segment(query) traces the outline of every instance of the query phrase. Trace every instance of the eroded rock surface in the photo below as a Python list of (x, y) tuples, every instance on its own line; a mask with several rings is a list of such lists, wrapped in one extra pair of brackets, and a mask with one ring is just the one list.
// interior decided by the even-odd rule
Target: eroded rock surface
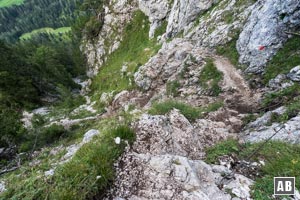
[(287, 142), (295, 144), (299, 144), (300, 142), (300, 123), (299, 125), (300, 120), (300, 116), (296, 116), (285, 123), (283, 124), (278, 123), (274, 123), (270, 126), (259, 126), (253, 129), (249, 129), (244, 132), (244, 140), (252, 143), (264, 141), (271, 137), (274, 133), (279, 132), (271, 139), (273, 140), (277, 140), (285, 142)]
[(229, 169), (223, 166), (209, 165), (200, 160), (204, 155), (204, 148), (233, 135), (234, 134), (227, 131), (231, 129), (221, 122), (216, 122), (208, 120), (197, 120), (193, 125), (177, 110), (173, 110), (165, 116), (157, 116), (143, 115), (135, 125), (137, 139), (133, 146), (129, 148), (119, 162), (117, 168), (117, 179), (114, 184), (113, 188), (110, 192), (110, 197), (116, 199), (196, 199), (205, 199), (209, 200), (214, 199), (231, 199), (232, 197), (226, 191), (231, 190), (236, 195), (244, 199), (250, 199), (250, 190), (249, 186), (253, 184), (253, 181), (241, 175), (235, 174), (236, 178), (233, 182), (229, 181), (223, 189), (219, 189), (218, 185), (222, 178), (221, 174), (230, 173)]
[(239, 62), (249, 64), (246, 72), (257, 73), (261, 73), (264, 69), (264, 67), (267, 62), (278, 50), (285, 43), (289, 36), (286, 32), (289, 32), (300, 26), (300, 2), (297, 0), (259, 0), (255, 5), (250, 16), (247, 21), (246, 25), (244, 26), (237, 42), (237, 48), (240, 54)]
[(162, 25), (162, 21), (167, 17), (169, 11), (169, 7), (170, 5), (168, 0), (139, 0), (139, 7), (149, 18), (149, 20), (151, 24), (150, 28), (149, 35), (150, 38), (154, 37), (155, 30), (160, 26)]
[(97, 74), (100, 68), (106, 60), (108, 55), (115, 51), (119, 46), (122, 39), (123, 31), (126, 25), (130, 20), (134, 11), (137, 9), (136, 1), (122, 0), (116, 1), (109, 1), (109, 5), (105, 6), (104, 23), (100, 32), (96, 39), (91, 40), (87, 38), (85, 42), (84, 41), (84, 46), (81, 47), (87, 57), (88, 67), (87, 76), (91, 77)]

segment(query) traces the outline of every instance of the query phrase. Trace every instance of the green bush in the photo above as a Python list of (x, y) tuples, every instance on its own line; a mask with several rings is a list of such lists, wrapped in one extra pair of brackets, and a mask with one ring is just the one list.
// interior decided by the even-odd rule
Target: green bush
[(55, 125), (51, 125), (51, 126), (44, 129), (39, 133), (39, 138), (38, 136), (40, 146), (43, 146), (44, 144), (48, 145), (56, 141), (62, 137), (63, 135), (67, 133), (63, 126), (54, 124)]
[(103, 19), (98, 19), (98, 17), (94, 16), (92, 17), (91, 17), (89, 21), (85, 24), (85, 28), (86, 34), (87, 35), (89, 39), (93, 39), (97, 37), (100, 32), (101, 29), (103, 25), (104, 21)]

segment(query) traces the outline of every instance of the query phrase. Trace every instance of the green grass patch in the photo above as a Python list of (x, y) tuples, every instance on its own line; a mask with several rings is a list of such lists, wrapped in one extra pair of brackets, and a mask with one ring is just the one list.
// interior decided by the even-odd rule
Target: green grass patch
[(272, 59), (272, 60), (268, 62), (266, 68), (265, 67), (264, 79), (264, 83), (267, 84), (270, 80), (274, 78), (279, 74), (285, 74), (289, 72), (292, 68), (298, 65), (300, 65), (300, 37), (296, 36), (294, 36), (294, 37), (288, 40), (285, 44), (282, 49), (280, 49)]
[(149, 111), (149, 114), (156, 115), (163, 115), (169, 112), (173, 109), (175, 108), (179, 110), (188, 120), (193, 121), (194, 121), (199, 118), (203, 117), (206, 112), (210, 112), (218, 110), (219, 108), (223, 106), (223, 102), (216, 102), (211, 104), (204, 108), (200, 107), (194, 107), (184, 103), (170, 100), (167, 101), (158, 103), (154, 103), (152, 107)]
[[(126, 26), (123, 39), (119, 48), (109, 56), (107, 61), (101, 68), (98, 74), (94, 79), (91, 87), (93, 91), (94, 95), (93, 99), (97, 99), (98, 100), (103, 92), (108, 92), (115, 91), (116, 93), (125, 90), (129, 90), (135, 87), (133, 81), (133, 74), (138, 68), (140, 66), (146, 63), (152, 55), (153, 55), (160, 49), (161, 45), (158, 45), (155, 40), (150, 40), (148, 36), (150, 25), (147, 16), (140, 11), (136, 11), (133, 18), (131, 22)], [(123, 65), (127, 65), (127, 73), (120, 73)]]
[(206, 64), (202, 70), (199, 77), (201, 86), (205, 89), (211, 90), (210, 91), (213, 96), (218, 96), (222, 91), (219, 85), (219, 82), (222, 80), (223, 76), (222, 72), (218, 71), (215, 65), (214, 64), (212, 59), (207, 59), (206, 62)]
[(217, 54), (227, 57), (231, 62), (233, 65), (238, 66), (239, 64), (238, 59), (239, 61), (239, 54), (236, 48), (236, 44), (238, 37), (239, 36), (235, 36), (231, 41), (226, 44), (222, 45), (223, 46), (218, 46), (216, 50), (217, 50)]
[(228, 10), (229, 11), (225, 11), (222, 13), (222, 17), (225, 23), (227, 24), (231, 24), (234, 20), (234, 15), (233, 17), (234, 13), (233, 12)]
[(27, 40), (32, 38), (32, 37), (42, 33), (53, 34), (51, 35), (61, 36), (65, 38), (70, 38), (66, 35), (71, 31), (71, 27), (63, 27), (55, 29), (47, 27), (43, 28), (37, 29), (29, 33), (24, 33), (20, 38), (20, 40)]
[(180, 86), (180, 83), (177, 80), (173, 81), (167, 82), (166, 87), (166, 92), (168, 96), (172, 96), (177, 97), (179, 95), (179, 91), (178, 90)]
[(238, 141), (237, 141), (233, 139), (228, 139), (230, 140), (227, 140), (218, 144), (211, 148), (208, 148), (206, 152), (206, 162), (210, 163), (214, 163), (216, 162), (218, 157), (224, 155), (226, 155), (234, 153), (238, 153), (239, 150), (239, 146)]
[(0, 8), (5, 7), (9, 7), (15, 5), (20, 5), (25, 1), (23, 0), (0, 0)]
[[(296, 177), (300, 176), (300, 146), (277, 141), (271, 141), (264, 145), (262, 149), (254, 155), (251, 159), (251, 161), (257, 161), (264, 160), (266, 164), (261, 169), (261, 176), (256, 178), (253, 188), (252, 198), (256, 199), (271, 199), (273, 192), (273, 177), (281, 177), (279, 176), (288, 177)], [(234, 140), (229, 140), (221, 142), (213, 147), (207, 149), (206, 161), (209, 163), (216, 163), (219, 156), (224, 155), (229, 155), (234, 154), (240, 159), (245, 159), (255, 151), (263, 143), (250, 144), (248, 143), (244, 144), (240, 144)]]

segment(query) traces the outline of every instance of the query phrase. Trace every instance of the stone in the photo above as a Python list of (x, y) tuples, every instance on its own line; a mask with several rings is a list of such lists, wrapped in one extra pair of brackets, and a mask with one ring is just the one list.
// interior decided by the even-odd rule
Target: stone
[(275, 77), (275, 78), (270, 80), (268, 84), (268, 87), (273, 91), (271, 92), (282, 90), (289, 87), (293, 85), (293, 82), (288, 80), (288, 75), (282, 74), (280, 74)]
[(273, 140), (277, 140), (294, 144), (299, 144), (300, 142), (300, 116), (296, 116), (285, 123), (283, 125), (278, 123), (274, 123), (270, 126), (261, 126), (253, 129), (249, 129), (247, 130), (243, 133), (243, 137), (244, 141), (254, 143), (264, 141), (272, 136), (275, 132), (274, 130), (278, 131), (278, 133), (271, 139)]
[(249, 179), (244, 176), (239, 174), (235, 174), (234, 177), (235, 177), (233, 181), (232, 181), (228, 184), (224, 186), (224, 189), (230, 189), (232, 193), (238, 197), (238, 198), (247, 200), (251, 200), (250, 185), (251, 187), (254, 183), (255, 182), (250, 179)]
[(300, 82), (300, 65), (298, 66), (297, 66), (291, 69), (289, 73), (288, 72), (287, 77), (291, 80), (296, 82)]
[(0, 181), (0, 194), (6, 191), (5, 184), (5, 182), (4, 181)]
[(55, 172), (55, 169), (51, 169), (47, 171), (46, 170), (44, 174), (47, 178), (49, 176), (53, 176)]
[(247, 129), (259, 128), (260, 127), (267, 125), (270, 121), (273, 114), (281, 115), (285, 113), (286, 112), (286, 108), (282, 106), (283, 107), (280, 107), (272, 111), (269, 111), (264, 114), (262, 114), (264, 115), (258, 118), (253, 122), (251, 122), (247, 125)]
[[(231, 199), (231, 196), (218, 187), (219, 181), (224, 173), (232, 172), (227, 167), (216, 165), (210, 165), (201, 160), (204, 155), (204, 149), (230, 135), (227, 131), (227, 126), (221, 122), (215, 122), (208, 119), (200, 119), (193, 123), (189, 122), (178, 110), (174, 109), (165, 115), (153, 115), (143, 114), (133, 126), (136, 131), (136, 140), (132, 147), (127, 147), (124, 154), (119, 160), (116, 166), (116, 180), (108, 195), (108, 199), (115, 199), (119, 198), (130, 199), (196, 199), (218, 200), (225, 199)], [(245, 181), (237, 181), (232, 184), (232, 188), (237, 189), (236, 194), (247, 198), (247, 190), (252, 182), (245, 177)]]
[(89, 130), (89, 131), (85, 133), (83, 138), (82, 143), (86, 143), (90, 142), (93, 138), (94, 136), (99, 135), (100, 132), (99, 131), (95, 129), (93, 129)]

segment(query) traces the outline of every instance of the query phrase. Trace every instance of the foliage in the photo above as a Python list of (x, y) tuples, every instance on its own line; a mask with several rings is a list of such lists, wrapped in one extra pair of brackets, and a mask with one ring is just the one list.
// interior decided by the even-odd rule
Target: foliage
[(69, 27), (73, 23), (77, 16), (77, 13), (74, 12), (77, 3), (81, 2), (81, 0), (67, 0), (63, 1), (57, 0), (26, 0), (23, 4), (16, 6), (6, 7), (0, 9), (0, 20), (1, 24), (5, 22), (5, 26), (0, 26), (0, 39), (4, 39), (8, 41), (17, 41), (22, 34), (31, 32), (31, 31), (45, 27), (50, 27), (56, 29), (62, 27)]
[[(41, 167), (27, 167), (31, 170), (20, 169), (25, 172), (23, 176), (16, 176), (10, 177), (7, 187), (7, 191), (0, 195), (0, 199), (81, 199), (101, 199), (104, 192), (114, 179), (114, 164), (121, 154), (126, 146), (125, 139), (131, 144), (135, 137), (134, 133), (130, 128), (125, 125), (121, 125), (102, 132), (100, 136), (96, 136), (91, 143), (86, 144), (82, 147), (79, 150), (72, 159), (64, 165), (58, 167), (55, 171), (54, 177), (42, 177), (38, 175), (38, 171), (41, 170)], [(117, 145), (113, 139), (117, 137), (121, 137), (121, 143)], [(44, 164), (45, 168), (43, 171), (47, 170), (52, 165), (48, 164)], [(48, 157), (47, 153), (44, 159)]]
[(154, 38), (158, 38), (156, 37), (163, 35), (166, 31), (168, 22), (165, 20), (164, 20), (160, 26), (155, 30)]
[(222, 91), (219, 85), (219, 83), (222, 79), (223, 78), (223, 74), (219, 71), (217, 69), (214, 64), (212, 59), (207, 59), (206, 62), (206, 64), (202, 70), (199, 77), (201, 86), (206, 89), (209, 89), (212, 93), (213, 96), (218, 96), (221, 91)]
[[(40, 104), (40, 98), (44, 96), (60, 96), (64, 103), (64, 107), (73, 108), (78, 105), (78, 98), (73, 98), (70, 92), (72, 89), (80, 87), (73, 82), (72, 77), (78, 75), (83, 71), (75, 63), (73, 52), (69, 50), (72, 44), (65, 44), (50, 43), (38, 44), (31, 40), (14, 45), (10, 45), (0, 42), (0, 105), (1, 111), (0, 115), (1, 131), (1, 135), (0, 142), (1, 146), (5, 146), (19, 144), (27, 140), (23, 137), (27, 134), (20, 121), (21, 115), (23, 109), (32, 109)], [(80, 99), (79, 103), (83, 102)]]
[(164, 102), (158, 103), (154, 103), (151, 109), (149, 110), (149, 114), (156, 115), (163, 115), (171, 111), (171, 110), (175, 108), (179, 110), (185, 117), (191, 121), (194, 121), (199, 118), (203, 117), (204, 113), (206, 112), (210, 112), (218, 110), (219, 108), (223, 106), (223, 103), (219, 102), (216, 102), (209, 105), (205, 108), (193, 107), (187, 104), (180, 102), (178, 102), (169, 100)]
[(284, 45), (282, 49), (280, 49), (272, 59), (272, 60), (268, 62), (266, 67), (265, 69), (264, 78), (264, 82), (267, 84), (270, 80), (274, 78), (279, 74), (285, 74), (289, 72), (292, 68), (298, 65), (300, 65), (300, 46), (299, 48), (300, 41), (300, 37), (295, 36), (287, 41)]
[(0, 8), (3, 7), (8, 7), (14, 5), (19, 5), (23, 3), (25, 1), (23, 0), (0, 0)]

